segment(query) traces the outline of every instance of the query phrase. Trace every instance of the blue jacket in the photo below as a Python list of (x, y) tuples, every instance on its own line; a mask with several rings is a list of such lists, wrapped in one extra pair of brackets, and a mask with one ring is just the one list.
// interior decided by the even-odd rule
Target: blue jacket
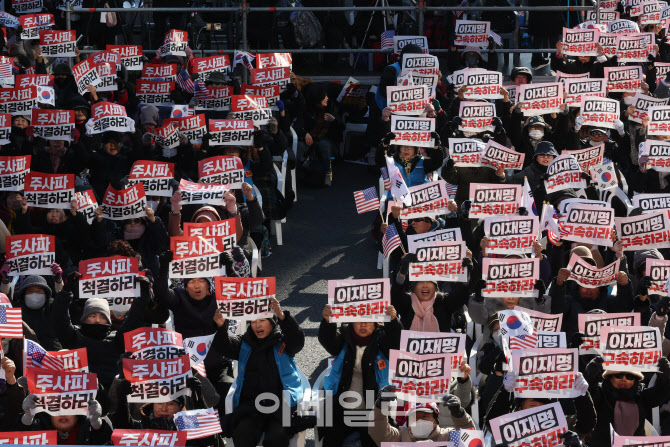
[[(387, 105), (387, 99), (383, 96), (382, 96), (381, 92), (384, 87), (385, 86), (379, 85), (375, 94), (375, 101), (380, 111), (384, 109)], [(400, 74), (401, 70), (401, 65), (397, 62), (388, 66), (387, 68), (391, 67), (395, 68), (396, 72), (396, 78)]]
[[(331, 372), (324, 378), (324, 390), (334, 394), (338, 391), (340, 379), (341, 379), (345, 356), (348, 348), (348, 344), (345, 344), (341, 351), (335, 359), (331, 367)], [(388, 360), (380, 349), (376, 355), (374, 370), (377, 387), (377, 393), (385, 386), (388, 385)]]

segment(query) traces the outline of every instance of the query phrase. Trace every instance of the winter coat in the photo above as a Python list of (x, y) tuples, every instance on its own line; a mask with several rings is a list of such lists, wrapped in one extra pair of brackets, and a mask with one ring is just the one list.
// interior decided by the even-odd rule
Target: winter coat
[(50, 155), (46, 151), (47, 144), (36, 144), (36, 150), (31, 159), (31, 171), (50, 174), (73, 174), (77, 175), (83, 171), (86, 167), (85, 163), (86, 157), (86, 148), (80, 143), (70, 143), (69, 147), (61, 159), (56, 171), (54, 171)]
[[(467, 303), (468, 291), (468, 287), (466, 283), (455, 283), (452, 292), (447, 295), (437, 290), (436, 297), (433, 307), (433, 313), (438, 322), (440, 332), (450, 332), (451, 326), (452, 314), (461, 312), (463, 305)], [(408, 329), (411, 327), (415, 314), (412, 304), (411, 297), (411, 291), (407, 290), (402, 286), (394, 282), (391, 289), (391, 303), (395, 308), (399, 316), (403, 326)]]
[[(14, 294), (13, 301), (15, 307), (20, 307), (23, 322), (28, 325), (35, 338), (29, 338), (38, 342), (46, 351), (57, 351), (63, 349), (62, 345), (58, 339), (54, 326), (55, 317), (54, 302), (53, 296), (46, 296), (45, 303), (40, 309), (32, 309), (27, 306), (24, 299), (25, 293), (25, 288), (19, 288)], [(20, 376), (17, 364), (16, 378)], [(22, 358), (15, 358), (9, 356), (16, 362)]]
[[(78, 445), (106, 445), (111, 443), (111, 437), (113, 429), (112, 425), (107, 417), (102, 417), (102, 427), (98, 430), (93, 429), (88, 418), (82, 415), (77, 416), (78, 424), (76, 427), (76, 436), (73, 444)], [(34, 431), (55, 430), (51, 422), (51, 416), (44, 412), (36, 414), (31, 425), (27, 426), (22, 423), (19, 416), (14, 429), (21, 431)], [(58, 439), (59, 444), (64, 440)]]
[[(410, 442), (425, 441), (420, 439), (414, 437), (407, 426), (403, 426), (399, 428), (390, 425), (387, 416), (383, 414), (381, 410), (375, 406), (374, 411), (374, 420), (372, 425), (370, 425), (368, 430), (372, 439), (379, 445), (383, 442)], [(464, 412), (462, 417), (453, 417), (454, 427), (443, 428), (438, 425), (428, 437), (429, 440), (435, 442), (445, 441), (450, 441), (450, 431), (461, 429), (475, 429), (474, 422), (468, 413)]]

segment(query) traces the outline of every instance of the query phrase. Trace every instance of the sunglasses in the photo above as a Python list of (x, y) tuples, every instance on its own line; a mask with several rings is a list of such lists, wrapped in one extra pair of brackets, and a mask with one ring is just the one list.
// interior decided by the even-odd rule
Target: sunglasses
[(617, 379), (623, 379), (624, 377), (628, 380), (633, 381), (638, 379), (638, 377), (636, 375), (628, 373), (616, 373), (618, 374), (613, 374), (613, 377)]
[(418, 219), (414, 219), (410, 220), (410, 223), (414, 223), (423, 222), (429, 223), (430, 221), (424, 218), (420, 218)]
[(590, 133), (590, 135), (595, 137), (598, 136), (602, 136), (607, 135), (599, 131), (593, 130), (591, 130)]
[(132, 218), (134, 219), (129, 219), (127, 223), (133, 223), (138, 224), (142, 223), (142, 219), (140, 218)]

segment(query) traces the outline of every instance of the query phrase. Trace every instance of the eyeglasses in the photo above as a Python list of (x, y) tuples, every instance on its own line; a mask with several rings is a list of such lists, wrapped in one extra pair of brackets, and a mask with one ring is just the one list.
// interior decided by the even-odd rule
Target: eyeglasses
[(633, 381), (638, 379), (638, 376), (628, 373), (615, 373), (617, 374), (613, 374), (613, 377), (617, 379), (623, 379), (624, 377), (628, 380)]

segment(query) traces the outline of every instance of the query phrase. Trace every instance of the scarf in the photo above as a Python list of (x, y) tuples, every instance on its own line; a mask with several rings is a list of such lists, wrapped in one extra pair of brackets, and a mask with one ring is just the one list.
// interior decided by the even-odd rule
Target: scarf
[(602, 385), (604, 391), (611, 406), (613, 403), (613, 417), (612, 424), (616, 432), (620, 435), (633, 436), (639, 427), (639, 409), (637, 403), (640, 397), (641, 387), (638, 381), (630, 390), (618, 389), (614, 388), (609, 380), (606, 378)]
[(418, 160), (416, 159), (420, 158), (420, 155), (416, 155), (408, 159), (402, 159), (401, 157), (397, 157), (398, 162), (401, 164), (406, 174), (409, 175), (412, 171), (413, 168), (415, 164)]
[(439, 327), (438, 322), (433, 312), (433, 308), (435, 301), (435, 297), (427, 301), (420, 301), (418, 297), (414, 292), (411, 296), (412, 307), (415, 313), (410, 329), (411, 331), (432, 332), (439, 332)]
[(53, 171), (55, 173), (57, 172), (62, 158), (65, 154), (67, 152), (67, 148), (63, 146), (53, 147), (49, 146), (45, 148), (47, 153), (50, 155), (50, 159), (52, 163)]
[(372, 340), (373, 334), (374, 336), (374, 332), (371, 334), (365, 337), (358, 336), (355, 331), (354, 332), (352, 327), (352, 339), (353, 343), (357, 346), (367, 346)]

